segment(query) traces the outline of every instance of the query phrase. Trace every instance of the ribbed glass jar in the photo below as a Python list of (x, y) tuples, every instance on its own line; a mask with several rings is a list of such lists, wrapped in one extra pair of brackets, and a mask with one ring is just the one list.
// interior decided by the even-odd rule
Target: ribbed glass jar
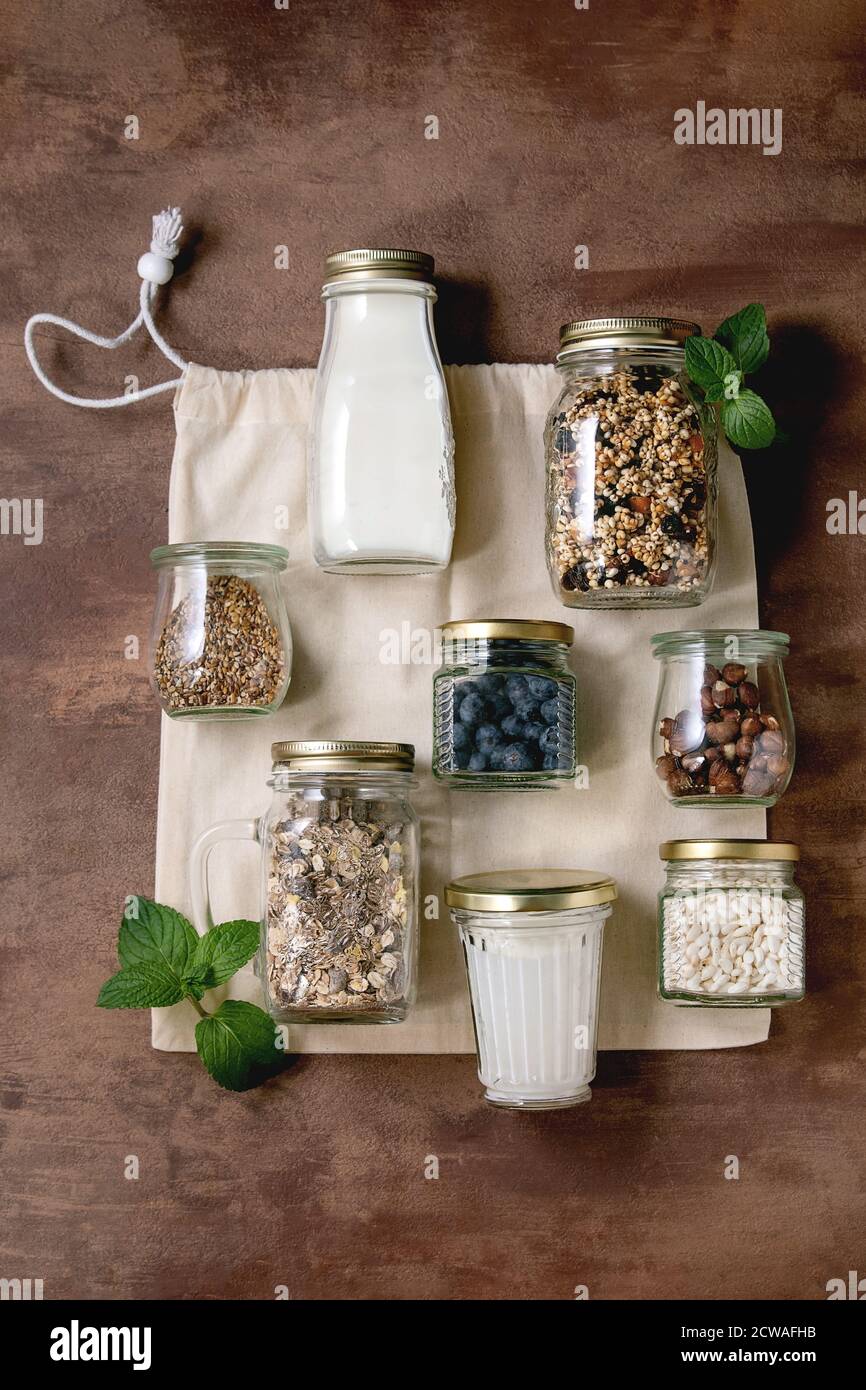
[(446, 900), (459, 931), (464, 953), (476, 1036), (479, 1078), (485, 1087), (485, 1099), (496, 1105), (529, 1109), (550, 1109), (574, 1105), (592, 1098), (589, 1085), (595, 1074), (603, 927), (617, 893), (613, 880), (592, 871), (518, 871), (473, 875), (453, 881), (446, 887)]
[(443, 666), (434, 679), (434, 775), (451, 787), (473, 790), (527, 790), (556, 788), (575, 776), (575, 679), (568, 666), (568, 649), (573, 639), (573, 629), (561, 624), (523, 620), (472, 620), (447, 623), (443, 628)]
[(667, 862), (667, 878), (659, 897), (659, 994), (663, 1000), (683, 1004), (718, 1007), (761, 1007), (801, 1000), (805, 991), (804, 895), (794, 881), (794, 867), (800, 853), (796, 844), (744, 840), (671, 841), (660, 846), (660, 857)]
[(546, 555), (554, 591), (565, 606), (587, 608), (689, 607), (701, 604), (711, 589), (715, 565), (717, 493), (717, 423), (713, 408), (702, 404), (685, 374), (684, 341), (700, 329), (695, 324), (664, 318), (637, 317), (578, 321), (562, 325), (557, 366), (563, 383), (548, 417), (544, 436), (547, 470)]

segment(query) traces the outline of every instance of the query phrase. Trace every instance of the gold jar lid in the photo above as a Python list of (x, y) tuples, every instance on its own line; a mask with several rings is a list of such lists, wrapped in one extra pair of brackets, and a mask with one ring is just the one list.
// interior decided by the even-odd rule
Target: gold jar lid
[(702, 332), (700, 326), (692, 322), (663, 317), (636, 316), (617, 318), (603, 318), (574, 321), (563, 324), (560, 329), (560, 345), (558, 360), (578, 352), (595, 349), (650, 348), (681, 348), (688, 337)]
[(413, 250), (389, 248), (381, 249), (360, 248), (332, 253), (327, 256), (325, 262), (326, 283), (336, 280), (366, 280), (384, 278), (416, 279), (426, 281), (432, 280), (434, 269), (434, 258), (428, 254)]
[(369, 741), (339, 740), (320, 740), (316, 741), (286, 741), (272, 743), (271, 754), (274, 765), (289, 770), (303, 772), (395, 771), (410, 771), (414, 769), (415, 750), (412, 744)]
[(550, 641), (572, 645), (575, 631), (568, 625), (550, 621), (509, 619), (477, 619), (473, 620), (452, 620), (442, 625), (443, 640), (499, 640)]
[(791, 842), (774, 842), (744, 839), (688, 839), (664, 842), (659, 847), (659, 856), (661, 860), (676, 861), (719, 859), (749, 859), (759, 861), (796, 861), (800, 859), (800, 847)]
[(601, 873), (590, 870), (505, 870), (497, 872), (469, 875), (450, 882), (445, 889), (445, 902), (452, 907), (484, 912), (537, 913), (584, 907), (607, 903), (617, 899), (616, 881)]

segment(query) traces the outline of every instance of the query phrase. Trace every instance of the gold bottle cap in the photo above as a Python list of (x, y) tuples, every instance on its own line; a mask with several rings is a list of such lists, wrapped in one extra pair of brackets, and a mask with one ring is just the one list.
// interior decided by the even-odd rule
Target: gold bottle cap
[(303, 772), (394, 771), (413, 771), (416, 750), (412, 744), (350, 740), (319, 740), (315, 741), (286, 741), (272, 743), (271, 754), (275, 768)]
[(800, 848), (792, 842), (776, 842), (742, 839), (689, 839), (664, 842), (659, 846), (659, 856), (661, 860), (676, 861), (719, 859), (749, 859), (759, 861), (796, 861), (800, 859)]
[(615, 881), (600, 872), (588, 870), (506, 870), (495, 872), (470, 875), (451, 881), (445, 888), (445, 901), (449, 906), (483, 912), (546, 912), (601, 904), (613, 901), (618, 896)]
[(652, 348), (681, 348), (688, 337), (702, 332), (700, 326), (692, 322), (663, 317), (636, 316), (632, 317), (606, 318), (571, 321), (560, 327), (560, 346), (558, 359), (583, 351), (595, 349)]
[(552, 641), (571, 646), (574, 639), (574, 630), (569, 625), (548, 621), (509, 619), (478, 619), (474, 620), (452, 620), (442, 625), (443, 640), (495, 640)]
[(388, 278), (432, 280), (434, 269), (434, 260), (432, 256), (418, 251), (392, 248), (378, 249), (361, 248), (331, 253), (326, 257), (325, 266), (326, 283), (336, 280), (362, 280)]

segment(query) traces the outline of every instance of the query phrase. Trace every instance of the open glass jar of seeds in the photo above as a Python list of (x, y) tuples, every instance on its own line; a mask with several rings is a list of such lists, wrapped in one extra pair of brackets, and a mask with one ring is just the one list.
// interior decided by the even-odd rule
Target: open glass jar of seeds
[(220, 822), (200, 837), (194, 848), (191, 865), (191, 889), (196, 925), (202, 930), (211, 920), (207, 881), (207, 859), (212, 846), (223, 839), (253, 839), (261, 845), (263, 860), (262, 942), (257, 964), (269, 1011), (276, 1020), (299, 1023), (396, 1023), (404, 1019), (416, 995), (418, 940), (419, 828), (409, 797), (413, 787), (414, 747), (406, 744), (346, 741), (273, 743), (272, 800), (268, 812), (258, 820)]
[(711, 588), (715, 561), (717, 424), (715, 413), (693, 395), (683, 367), (685, 338), (701, 331), (697, 325), (672, 319), (639, 317), (577, 321), (562, 326), (557, 364), (563, 385), (548, 417), (544, 438), (547, 470), (546, 535), (547, 562), (555, 592), (566, 607), (686, 607), (701, 604)]
[(290, 684), (292, 639), (279, 577), (288, 562), (288, 551), (278, 546), (241, 542), (205, 542), (168, 545), (153, 550), (150, 558), (160, 577), (151, 637), (150, 678), (161, 707), (171, 718), (221, 719), (251, 718), (273, 713), (280, 705)]
[(663, 632), (652, 638), (653, 654), (660, 663), (658, 694), (653, 718), (652, 749), (656, 772), (670, 801), (679, 806), (772, 806), (788, 787), (795, 760), (795, 731), (783, 668), (789, 641), (787, 634), (762, 630), (704, 631)]
[(661, 844), (659, 854), (667, 864), (666, 884), (659, 896), (659, 992), (661, 999), (681, 1004), (739, 1007), (776, 1005), (801, 999), (804, 994), (804, 898), (792, 875), (800, 854), (796, 844), (745, 840), (680, 840)]
[(564, 624), (526, 620), (473, 620), (448, 622), (442, 629), (443, 666), (434, 679), (434, 775), (454, 788), (477, 790), (525, 790), (554, 788), (575, 777), (575, 680), (566, 662), (574, 631)]

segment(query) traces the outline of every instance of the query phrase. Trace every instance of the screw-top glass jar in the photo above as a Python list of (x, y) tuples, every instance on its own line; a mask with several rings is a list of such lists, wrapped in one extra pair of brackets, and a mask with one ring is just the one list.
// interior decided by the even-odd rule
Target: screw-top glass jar
[(794, 843), (747, 840), (679, 840), (660, 845), (660, 857), (667, 862), (667, 878), (659, 897), (659, 992), (661, 999), (680, 1004), (742, 1007), (775, 1005), (802, 999), (805, 989), (804, 954), (804, 898), (792, 876), (801, 852)]
[(433, 258), (415, 251), (373, 249), (339, 252), (327, 257), (323, 294), (326, 310), (325, 336), (317, 370), (308, 474), (309, 522), (316, 564), (333, 573), (408, 574), (440, 570), (449, 564), (455, 523), (453, 441), (448, 398), (433, 327)]
[(223, 839), (253, 839), (261, 845), (263, 862), (262, 943), (257, 965), (271, 1015), (278, 1020), (299, 1023), (392, 1023), (404, 1020), (416, 993), (418, 932), (419, 826), (409, 798), (413, 787), (414, 747), (406, 744), (347, 741), (273, 743), (272, 801), (268, 812), (258, 820), (221, 822), (197, 840), (191, 859), (191, 891), (197, 928), (204, 931), (211, 923), (206, 861), (212, 847)]
[(653, 653), (661, 667), (652, 731), (652, 749), (656, 771), (670, 801), (679, 806), (772, 806), (789, 784), (795, 760), (795, 731), (782, 662), (789, 651), (787, 634), (763, 630), (663, 632), (652, 638)]
[(700, 605), (711, 588), (715, 561), (717, 423), (714, 411), (695, 398), (684, 372), (684, 341), (701, 329), (695, 324), (664, 318), (635, 317), (577, 321), (562, 325), (557, 366), (564, 382), (544, 429), (547, 470), (547, 561), (556, 595), (568, 607), (680, 607)]
[(595, 1074), (603, 927), (617, 894), (614, 880), (591, 870), (558, 871), (510, 871), (466, 876), (447, 884), (445, 895), (464, 948), (477, 1045), (479, 1079), (485, 1085), (485, 1098), (497, 1105), (533, 1109), (566, 1107), (591, 1099), (589, 1084)]
[(292, 639), (279, 578), (288, 561), (288, 551), (278, 546), (241, 542), (210, 542), (167, 545), (152, 550), (150, 559), (160, 578), (152, 628), (149, 667), (152, 686), (165, 712), (173, 718), (220, 719), (250, 718), (273, 713), (281, 705), (291, 678)]
[(555, 788), (575, 776), (575, 680), (567, 664), (567, 651), (573, 640), (573, 630), (566, 625), (541, 621), (509, 620), (451, 621), (442, 627), (443, 666), (434, 679), (434, 775), (452, 787), (474, 790), (526, 790)]

